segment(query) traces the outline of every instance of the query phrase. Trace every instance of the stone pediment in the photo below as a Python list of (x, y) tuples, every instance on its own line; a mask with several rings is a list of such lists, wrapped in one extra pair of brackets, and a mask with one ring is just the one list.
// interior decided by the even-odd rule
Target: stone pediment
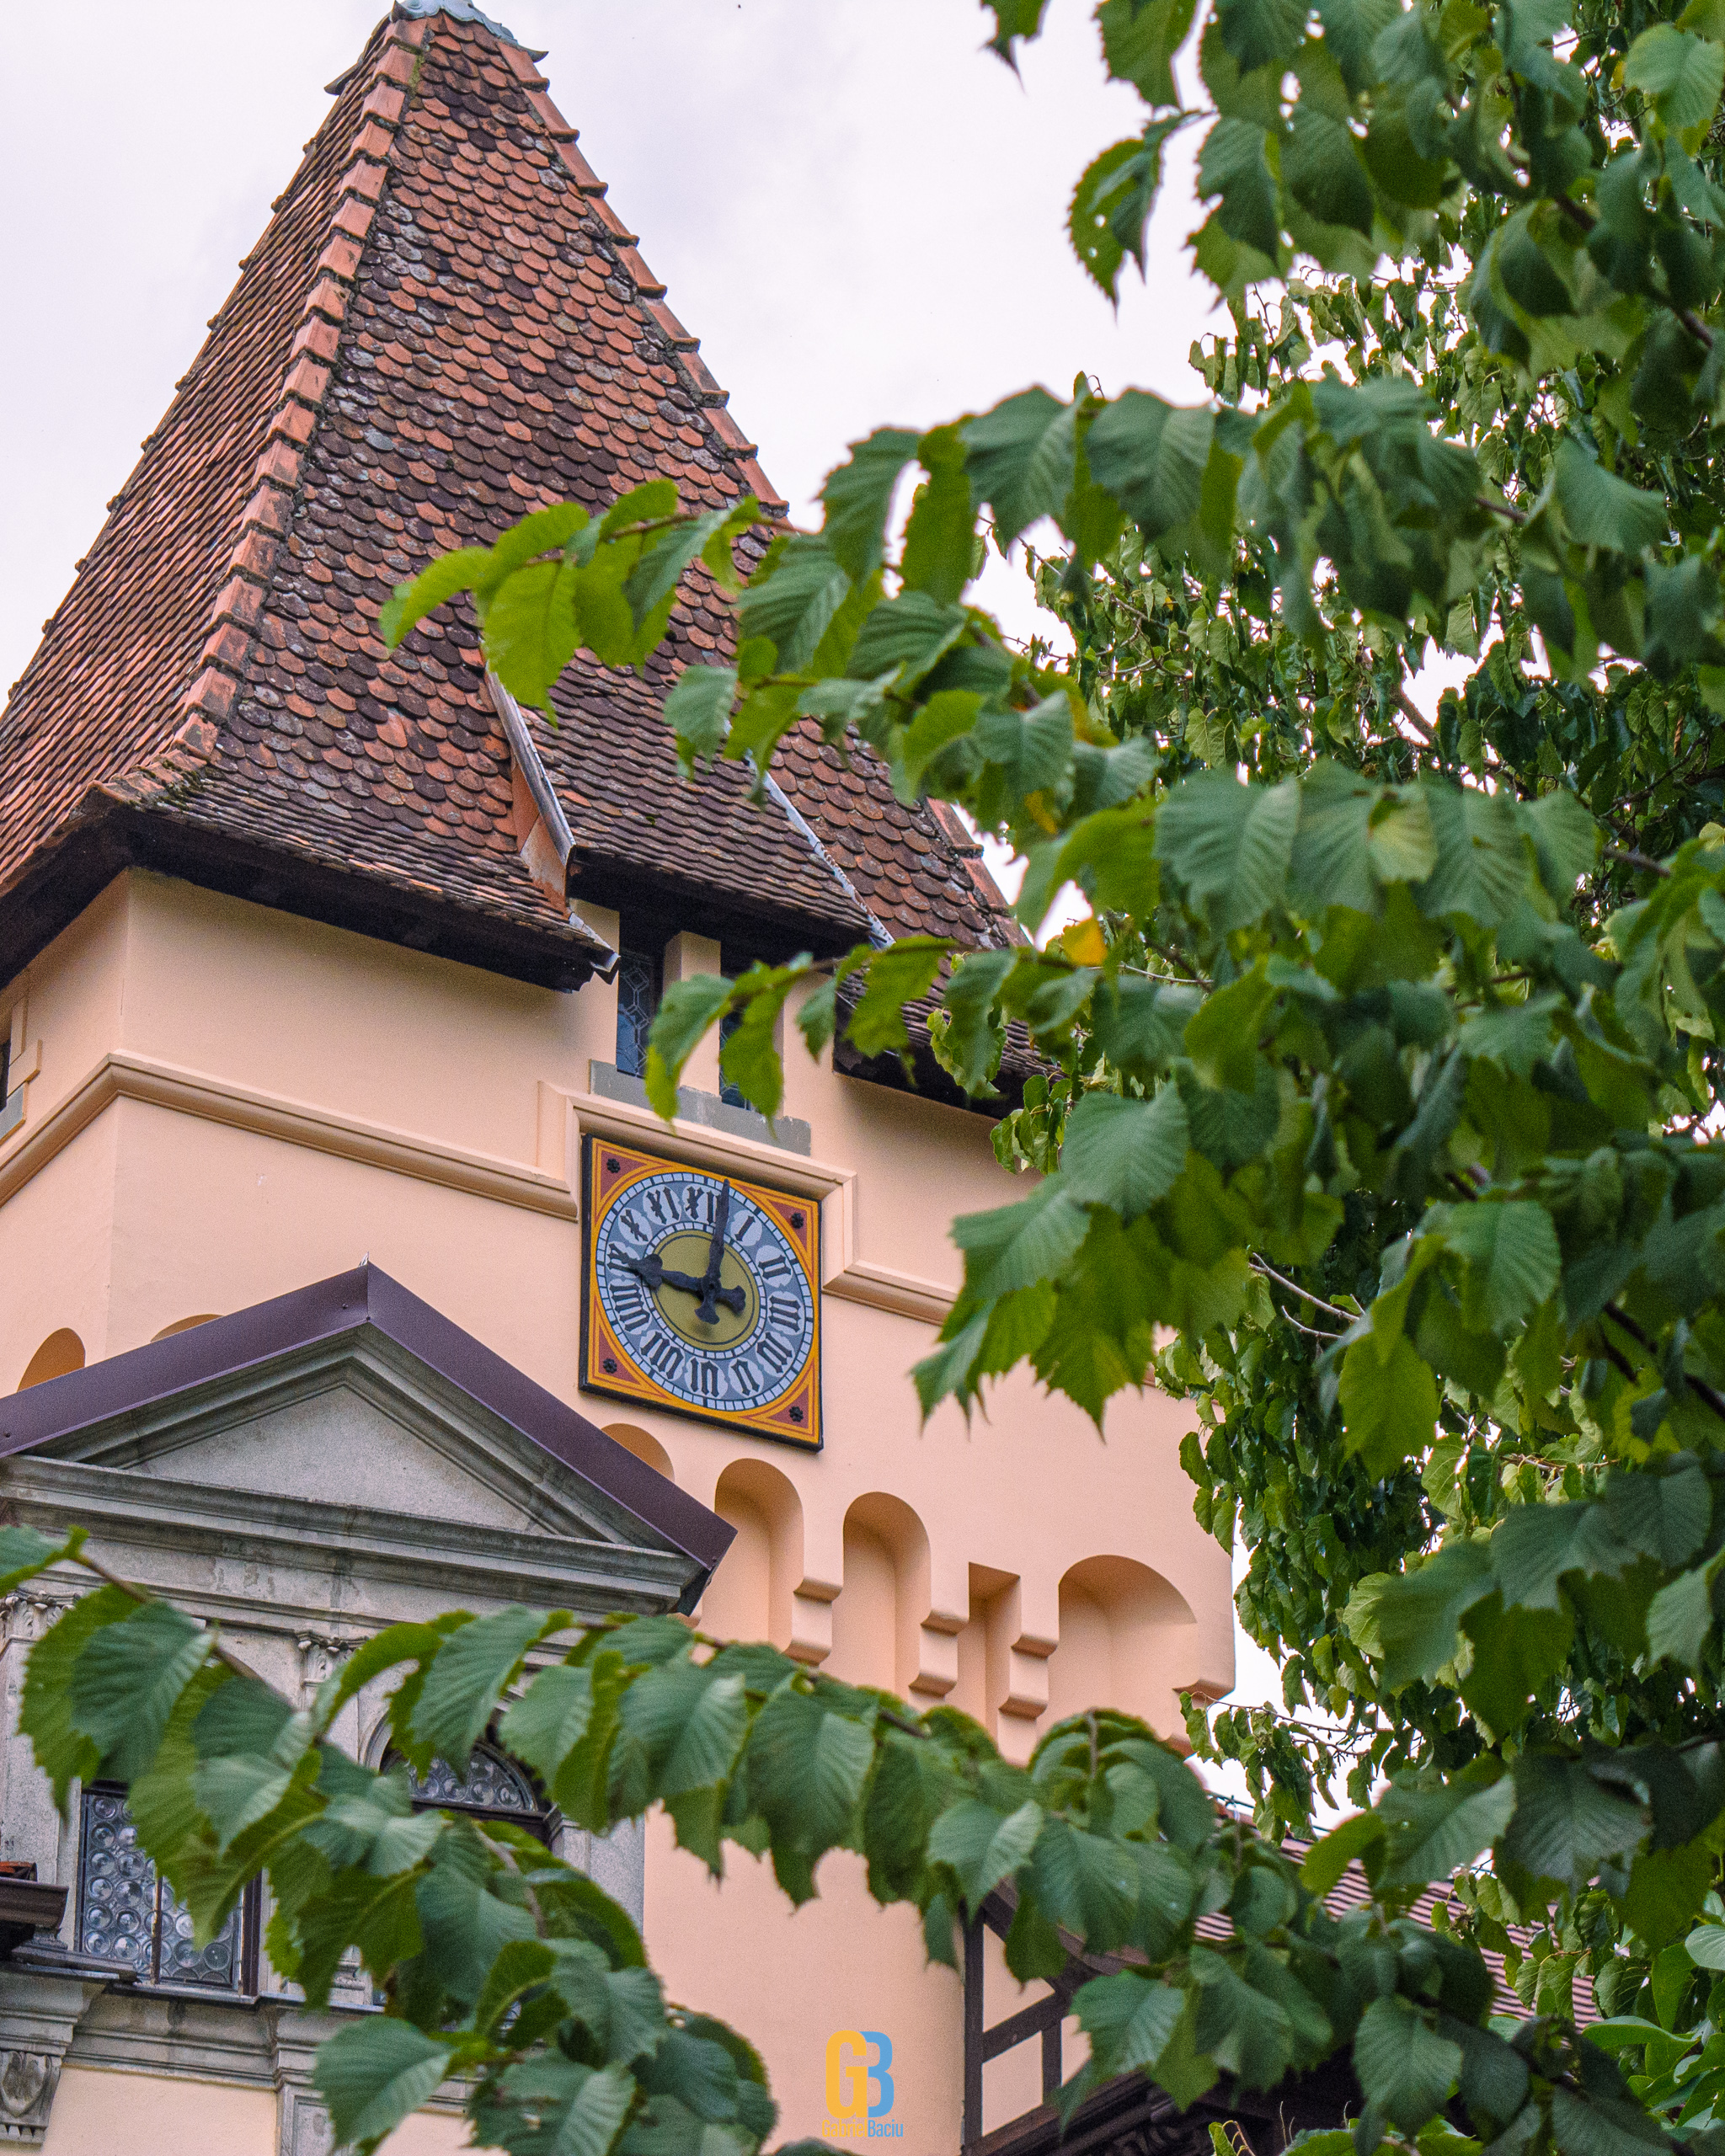
[(270, 1572), (311, 1564), (438, 1583), (446, 1591), (609, 1607), (691, 1606), (731, 1538), (729, 1528), (558, 1400), (371, 1267), (0, 1401), (0, 1482), (29, 1516), (84, 1520), (98, 1535), (147, 1546), (208, 1547)]

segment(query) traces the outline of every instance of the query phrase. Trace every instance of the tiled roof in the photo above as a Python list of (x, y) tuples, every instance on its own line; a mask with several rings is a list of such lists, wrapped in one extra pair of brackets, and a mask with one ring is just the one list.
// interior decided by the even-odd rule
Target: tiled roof
[[(524, 862), (510, 749), (484, 689), (471, 616), (445, 610), (387, 654), (375, 625), (391, 587), (447, 546), (484, 542), (529, 509), (571, 498), (598, 509), (645, 478), (669, 473), (697, 506), (773, 490), (526, 53), (470, 9), (419, 0), (375, 31), (293, 179), (0, 719), (0, 979), (17, 969), (125, 858), (142, 859), (273, 902), (567, 985), (584, 976), (596, 945)], [(798, 815), (749, 803), (747, 775), (732, 765), (683, 782), (659, 707), (679, 664), (721, 651), (730, 632), (725, 610), (698, 592), (681, 605), (669, 644), (638, 677), (579, 664), (558, 690), (558, 728), (528, 721), (574, 831), (572, 898), (700, 917), (733, 936), (835, 949), (884, 927), (991, 942), (1012, 934), (993, 887), (949, 812), (898, 803), (878, 758), (857, 744), (846, 759), (809, 731), (790, 738), (775, 772)]]

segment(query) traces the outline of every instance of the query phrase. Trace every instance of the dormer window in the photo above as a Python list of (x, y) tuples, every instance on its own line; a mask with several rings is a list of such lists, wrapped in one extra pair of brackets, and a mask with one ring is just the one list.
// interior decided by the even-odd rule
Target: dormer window
[(660, 995), (660, 964), (656, 955), (626, 947), (621, 952), (617, 979), (617, 1011), (616, 1066), (619, 1072), (643, 1078), (646, 1070), (649, 1034)]

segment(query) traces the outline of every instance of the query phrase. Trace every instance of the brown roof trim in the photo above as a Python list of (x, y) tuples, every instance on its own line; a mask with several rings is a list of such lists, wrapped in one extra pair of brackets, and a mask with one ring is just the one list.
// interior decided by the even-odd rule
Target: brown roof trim
[(307, 1346), (371, 1329), (405, 1350), (592, 1485), (700, 1567), (679, 1606), (692, 1608), (735, 1535), (733, 1527), (374, 1265), (367, 1265), (96, 1364), (0, 1401), (0, 1459), (28, 1451), (94, 1424), (156, 1406), (200, 1385), (270, 1362)]
[(321, 862), (303, 850), (231, 833), (161, 808), (144, 810), (106, 807), (98, 796), (94, 811), (70, 822), (23, 867), (0, 897), (0, 987), (15, 977), (90, 905), (113, 878), (131, 867), (146, 868), (239, 899), (554, 990), (572, 991), (615, 963), (608, 945), (578, 921), (563, 932), (452, 899), (430, 888), (415, 889), (361, 864)]

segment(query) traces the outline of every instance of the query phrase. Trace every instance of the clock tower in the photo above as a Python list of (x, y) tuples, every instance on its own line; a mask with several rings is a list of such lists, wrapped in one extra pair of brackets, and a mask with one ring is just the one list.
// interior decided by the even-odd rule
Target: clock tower
[[(559, 106), (537, 55), (464, 0), (399, 0), (324, 99), (306, 151), (0, 716), (0, 1392), (34, 1386), (373, 1266), (510, 1373), (458, 1416), (433, 1378), (360, 1372), (326, 1413), (307, 1346), (304, 1412), (355, 1479), (435, 1515), (452, 1457), (537, 1458), (506, 1433), (518, 1380), (547, 1430), (573, 1412), (626, 1449), (628, 1476), (724, 1523), (723, 1559), (686, 1567), (708, 1630), (772, 1641), (811, 1667), (971, 1714), (1016, 1761), (1062, 1713), (1112, 1704), (1178, 1737), (1180, 1689), (1219, 1695), (1233, 1681), (1229, 1559), (1198, 1527), (1178, 1453), (1188, 1411), (1154, 1395), (1111, 1410), (1108, 1439), (1018, 1372), (972, 1424), (948, 1406), (924, 1425), (910, 1376), (958, 1290), (950, 1219), (1009, 1200), (987, 1113), (954, 1096), (921, 1040), (906, 1073), (840, 1048), (811, 1062), (788, 1023), (785, 1113), (771, 1124), (727, 1093), (708, 1042), (668, 1124), (645, 1105), (643, 1028), (673, 981), (914, 932), (997, 947), (1016, 932), (964, 828), (937, 805), (901, 803), (875, 755), (793, 728), (759, 801), (738, 765), (684, 780), (660, 707), (678, 668), (727, 648), (731, 618), (711, 594), (682, 598), (668, 646), (638, 675), (579, 662), (557, 686), (555, 728), (487, 680), (470, 614), (443, 608), (391, 654), (376, 624), (393, 587), (446, 548), (487, 542), (528, 510), (571, 499), (595, 510), (661, 473), (701, 509), (753, 492), (782, 513), (756, 452)], [(788, 2138), (822, 2132), (830, 2046), (862, 2031), (909, 2143), (959, 2142), (964, 2004), (957, 1976), (928, 1966), (913, 1916), (875, 1908), (858, 1862), (836, 1852), (795, 1916), (767, 1870), (739, 1850), (721, 1886), (654, 1821), (634, 1872), (650, 1950), (672, 1995), (729, 2017), (764, 2050)], [(95, 2068), (126, 2117), (127, 2078), (263, 2090), (235, 2002), (168, 2055), (109, 2047)], [(216, 1540), (201, 1592), (261, 1598), (298, 1655), (286, 1593), (237, 1524)], [(512, 1465), (510, 1502), (574, 1564), (590, 1530)], [(991, 2127), (1040, 2100), (1034, 2061), (1021, 2052), (990, 2063), (984, 2094)], [(74, 1834), (43, 1860), (73, 1891), (86, 1859)], [(988, 2020), (1012, 2010), (1012, 1985), (990, 1944)], [(411, 1589), (460, 1598), (428, 1555)], [(203, 1507), (236, 1521), (255, 1491)], [(305, 1682), (328, 1653), (305, 1626)]]

